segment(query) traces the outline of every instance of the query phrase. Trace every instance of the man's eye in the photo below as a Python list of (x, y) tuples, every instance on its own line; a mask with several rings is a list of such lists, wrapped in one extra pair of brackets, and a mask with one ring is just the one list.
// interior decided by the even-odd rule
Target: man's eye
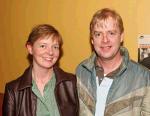
[(101, 33), (96, 32), (94, 33), (95, 37), (97, 37), (101, 36)]
[(110, 32), (111, 35), (115, 35), (115, 33), (114, 32)]
[(100, 36), (100, 33), (97, 33), (94, 35), (99, 36)]
[(112, 31), (108, 32), (109, 35), (116, 35), (116, 32), (110, 32)]

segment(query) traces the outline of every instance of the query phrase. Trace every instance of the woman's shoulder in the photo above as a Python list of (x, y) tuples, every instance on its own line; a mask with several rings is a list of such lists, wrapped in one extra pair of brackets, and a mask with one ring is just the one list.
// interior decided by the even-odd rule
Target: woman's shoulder
[(17, 91), (19, 89), (24, 88), (29, 85), (31, 85), (31, 79), (32, 81), (30, 74), (31, 76), (30, 72), (30, 68), (27, 68), (22, 75), (13, 80), (6, 83), (6, 88), (12, 90)]
[(7, 82), (5, 87), (6, 89), (15, 91), (19, 89), (18, 88), (20, 84), (21, 77), (18, 77), (18, 78), (11, 81)]
[(56, 77), (56, 79), (63, 80), (76, 80), (76, 78), (75, 74), (65, 71), (59, 67), (55, 67), (54, 70)]

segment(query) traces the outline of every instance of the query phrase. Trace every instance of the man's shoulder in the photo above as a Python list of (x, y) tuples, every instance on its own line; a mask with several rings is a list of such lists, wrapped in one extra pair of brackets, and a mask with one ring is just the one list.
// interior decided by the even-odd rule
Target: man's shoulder
[(79, 71), (84, 68), (90, 68), (94, 66), (94, 62), (96, 57), (96, 54), (93, 52), (90, 57), (87, 58), (81, 61), (78, 65), (76, 69), (76, 71), (80, 70)]
[(131, 61), (129, 65), (131, 66), (128, 66), (128, 70), (130, 70), (130, 72), (135, 73), (133, 74), (139, 77), (144, 78), (145, 77), (150, 79), (150, 70), (144, 66), (140, 64), (139, 63), (132, 60)]
[(89, 59), (85, 59), (81, 61), (76, 68), (76, 72), (77, 74), (82, 71), (86, 66), (87, 68), (87, 66), (89, 63)]
[(78, 64), (77, 68), (83, 67), (82, 66), (87, 64), (88, 63), (88, 59), (85, 59), (83, 60)]
[(137, 69), (145, 72), (149, 72), (150, 73), (149, 69), (137, 62), (133, 60), (131, 60), (130, 62), (130, 66), (131, 65), (133, 69)]

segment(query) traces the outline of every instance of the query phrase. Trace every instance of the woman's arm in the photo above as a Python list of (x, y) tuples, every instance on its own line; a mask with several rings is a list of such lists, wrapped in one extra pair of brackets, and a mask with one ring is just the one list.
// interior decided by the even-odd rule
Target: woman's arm
[(6, 83), (4, 97), (3, 101), (2, 112), (3, 116), (16, 116), (15, 113), (15, 106), (14, 97), (14, 93), (11, 87), (9, 87)]

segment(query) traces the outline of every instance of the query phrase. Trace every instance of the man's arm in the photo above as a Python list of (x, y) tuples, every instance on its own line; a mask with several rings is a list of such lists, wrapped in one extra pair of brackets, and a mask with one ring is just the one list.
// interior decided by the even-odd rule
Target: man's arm
[(142, 105), (141, 116), (150, 116), (150, 87), (149, 85), (146, 89), (146, 93), (143, 99)]

